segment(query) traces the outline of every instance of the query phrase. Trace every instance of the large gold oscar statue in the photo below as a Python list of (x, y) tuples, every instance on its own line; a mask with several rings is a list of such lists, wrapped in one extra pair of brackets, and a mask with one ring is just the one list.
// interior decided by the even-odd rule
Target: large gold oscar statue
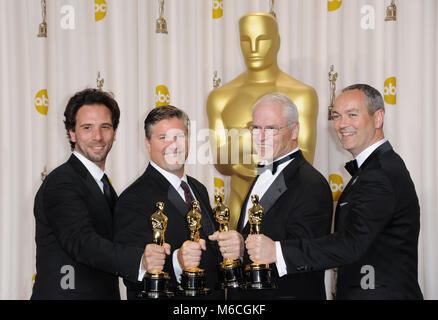
[[(240, 214), (242, 205), (256, 174), (255, 168), (258, 158), (252, 153), (251, 136), (248, 130), (242, 131), (251, 124), (253, 104), (263, 95), (273, 92), (280, 92), (290, 97), (298, 107), (300, 126), (299, 146), (308, 162), (313, 163), (316, 139), (316, 125), (318, 109), (318, 100), (316, 92), (313, 88), (293, 78), (280, 70), (277, 63), (277, 56), (280, 46), (280, 38), (276, 19), (270, 14), (259, 12), (252, 12), (242, 17), (239, 22), (241, 49), (244, 57), (247, 70), (225, 85), (212, 91), (207, 99), (207, 110), (210, 128), (215, 133), (211, 140), (213, 148), (216, 153), (216, 168), (221, 174), (231, 176), (231, 190), (229, 205), (231, 213), (230, 228), (235, 230)], [(238, 139), (239, 149), (239, 159), (234, 164), (231, 160), (232, 139), (229, 134), (231, 129), (239, 130), (240, 134)], [(228, 158), (221, 162), (221, 154), (226, 154)], [(251, 163), (244, 163), (249, 158)]]

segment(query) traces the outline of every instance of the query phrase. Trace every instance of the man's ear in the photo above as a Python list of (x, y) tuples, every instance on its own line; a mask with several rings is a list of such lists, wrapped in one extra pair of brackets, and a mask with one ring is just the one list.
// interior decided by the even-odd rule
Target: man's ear
[(75, 131), (74, 131), (71, 129), (69, 129), (68, 132), (69, 132), (70, 140), (75, 143), (77, 142), (76, 139)]
[(375, 128), (378, 129), (382, 129), (384, 121), (384, 111), (381, 109), (380, 109), (376, 111), (373, 116), (374, 118)]
[(151, 147), (149, 139), (146, 137), (145, 140), (145, 144), (147, 149), (150, 154), (151, 152)]
[(295, 123), (293, 128), (292, 129), (292, 140), (298, 140), (299, 134), (299, 122)]

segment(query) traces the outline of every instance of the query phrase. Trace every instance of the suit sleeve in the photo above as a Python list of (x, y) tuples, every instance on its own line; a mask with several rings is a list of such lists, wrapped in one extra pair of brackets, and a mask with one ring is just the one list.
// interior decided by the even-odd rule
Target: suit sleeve
[(339, 209), (335, 214), (345, 216), (346, 221), (341, 229), (334, 233), (327, 236), (314, 239), (287, 240), (281, 242), (287, 266), (288, 273), (294, 273), (327, 269), (353, 263), (360, 259), (384, 227), (391, 217), (394, 207), (395, 195), (392, 185), (386, 176), (379, 170), (372, 170), (358, 178), (353, 191), (344, 199), (347, 203)]
[(72, 258), (78, 262), (114, 275), (131, 278), (138, 274), (138, 266), (143, 251), (135, 248), (118, 245), (98, 234), (95, 229), (90, 218), (89, 207), (87, 204), (87, 197), (86, 192), (71, 175), (64, 173), (60, 173), (56, 176), (51, 178), (46, 184), (43, 195), (44, 199), (44, 210), (47, 220), (53, 231), (60, 245)]

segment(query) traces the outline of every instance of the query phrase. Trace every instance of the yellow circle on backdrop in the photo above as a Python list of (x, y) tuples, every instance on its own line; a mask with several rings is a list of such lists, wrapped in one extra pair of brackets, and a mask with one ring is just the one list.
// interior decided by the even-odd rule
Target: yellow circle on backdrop
[(328, 11), (334, 11), (340, 8), (342, 3), (342, 0), (328, 0)]
[(158, 107), (168, 105), (170, 104), (170, 94), (168, 88), (164, 85), (158, 85), (156, 88), (155, 104), (157, 108)]
[(338, 201), (340, 196), (342, 193), (344, 189), (344, 187), (343, 180), (341, 176), (337, 174), (331, 174), (329, 177), (329, 183), (332, 193), (333, 199), (334, 201)]
[(396, 77), (390, 77), (386, 79), (384, 85), (384, 98), (385, 102), (389, 104), (394, 105), (396, 104)]
[(47, 89), (43, 89), (39, 91), (38, 91), (35, 97), (34, 102), (36, 110), (41, 114), (46, 115), (47, 115), (48, 110), (49, 102), (47, 91)]
[(107, 7), (106, 0), (95, 0), (94, 8), (95, 16), (95, 21), (99, 21), (104, 19), (106, 15), (107, 11)]
[(221, 18), (223, 15), (223, 1), (221, 0), (213, 0), (213, 18), (216, 19)]

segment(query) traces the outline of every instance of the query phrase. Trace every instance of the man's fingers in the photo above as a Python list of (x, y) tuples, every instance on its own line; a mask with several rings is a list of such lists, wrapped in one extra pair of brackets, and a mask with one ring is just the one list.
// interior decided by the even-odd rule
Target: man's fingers
[(201, 249), (205, 251), (206, 251), (206, 241), (204, 239), (200, 239), (198, 244), (199, 244)]
[(213, 241), (217, 241), (218, 240), (218, 236), (219, 232), (217, 231), (212, 234), (208, 236), (209, 240)]
[(165, 251), (166, 255), (170, 255), (171, 253), (171, 245), (167, 243), (165, 243), (164, 246)]

